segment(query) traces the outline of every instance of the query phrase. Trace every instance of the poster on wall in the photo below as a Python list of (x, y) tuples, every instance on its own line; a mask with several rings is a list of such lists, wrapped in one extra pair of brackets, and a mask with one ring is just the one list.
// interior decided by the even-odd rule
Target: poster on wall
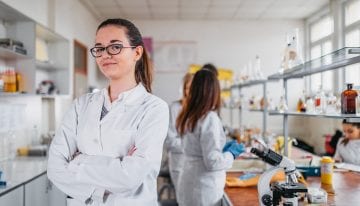
[(153, 56), (154, 66), (155, 71), (160, 72), (177, 72), (184, 71), (184, 73), (188, 69), (190, 64), (196, 63), (197, 53), (197, 43), (194, 41), (154, 41), (154, 52)]

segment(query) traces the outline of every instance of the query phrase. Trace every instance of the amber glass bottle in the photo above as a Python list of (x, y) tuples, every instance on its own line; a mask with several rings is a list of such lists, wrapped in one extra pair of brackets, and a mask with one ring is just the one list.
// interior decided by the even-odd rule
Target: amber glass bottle
[(358, 95), (356, 90), (353, 90), (353, 85), (354, 84), (350, 83), (348, 84), (347, 85), (347, 89), (342, 92), (341, 95), (341, 113), (344, 114), (355, 114), (356, 112), (356, 99)]

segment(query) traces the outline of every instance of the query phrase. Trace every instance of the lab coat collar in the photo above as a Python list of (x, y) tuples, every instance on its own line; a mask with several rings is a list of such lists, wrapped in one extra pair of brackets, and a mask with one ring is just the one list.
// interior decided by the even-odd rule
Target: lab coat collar
[[(137, 86), (127, 91), (120, 93), (117, 99), (112, 103), (119, 102), (124, 102), (125, 105), (137, 105), (142, 104), (145, 97), (148, 94), (142, 83), (139, 83)], [(111, 109), (110, 96), (109, 98), (108, 88), (104, 88), (102, 91), (103, 96), (104, 94), (105, 100), (105, 105), (110, 106)]]

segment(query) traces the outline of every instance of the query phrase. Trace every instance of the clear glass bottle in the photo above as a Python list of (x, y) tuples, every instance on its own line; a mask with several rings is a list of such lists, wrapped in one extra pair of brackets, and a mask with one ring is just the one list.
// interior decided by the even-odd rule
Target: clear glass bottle
[(286, 101), (283, 95), (282, 97), (281, 95), (279, 104), (278, 109), (278, 111), (282, 113), (285, 112), (289, 111), (288, 110), (287, 102)]
[(320, 84), (319, 89), (316, 95), (315, 96), (315, 112), (318, 114), (322, 114), (326, 112), (326, 97), (321, 85)]
[(335, 96), (330, 92), (327, 96), (327, 102), (326, 113), (331, 114), (337, 113), (336, 110), (336, 106), (337, 100), (336, 96)]
[(264, 75), (261, 70), (261, 61), (259, 56), (257, 55), (255, 60), (255, 64), (254, 69), (255, 67), (255, 73), (256, 79), (261, 80), (266, 79)]
[(344, 114), (355, 114), (356, 112), (356, 99), (358, 95), (356, 90), (353, 89), (353, 85), (352, 83), (348, 83), (347, 85), (347, 89), (342, 92), (341, 95), (341, 113)]
[(306, 113), (314, 113), (315, 111), (315, 105), (314, 101), (312, 97), (308, 97), (306, 101)]
[(283, 72), (289, 68), (288, 62), (289, 64), (289, 53), (291, 45), (290, 40), (290, 39), (289, 35), (286, 35), (286, 45), (284, 50), (282, 59), (281, 60), (279, 73), (285, 73)]
[(299, 30), (300, 29), (296, 28), (292, 39), (291, 44), (289, 48), (289, 60), (288, 67), (291, 68), (292, 68), (299, 65), (304, 63), (302, 55), (301, 46), (299, 40)]

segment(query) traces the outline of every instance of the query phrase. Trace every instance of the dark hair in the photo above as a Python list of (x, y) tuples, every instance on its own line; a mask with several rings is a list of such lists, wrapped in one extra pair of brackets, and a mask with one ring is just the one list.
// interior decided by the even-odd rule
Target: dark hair
[(147, 52), (145, 48), (143, 40), (139, 30), (138, 29), (133, 23), (125, 19), (121, 19), (120, 18), (116, 19), (108, 19), (104, 21), (98, 26), (97, 31), (104, 27), (111, 25), (120, 27), (125, 28), (125, 32), (129, 41), (131, 46), (139, 46), (143, 47), (143, 51), (142, 58), (136, 62), (135, 69), (135, 78), (137, 83), (141, 82), (143, 84), (147, 91), (151, 93), (152, 90), (151, 87), (153, 71), (149, 60)]
[(207, 69), (213, 72), (214, 72), (215, 75), (218, 76), (218, 71), (216, 67), (212, 64), (210, 63), (206, 63), (208, 64), (204, 64), (201, 69)]
[(185, 99), (185, 103), (176, 121), (176, 127), (180, 135), (182, 135), (187, 131), (193, 132), (198, 121), (203, 117), (210, 111), (217, 111), (220, 107), (221, 102), (220, 99), (220, 87), (219, 82), (216, 75), (212, 72), (205, 69), (197, 71), (194, 76), (191, 84), (189, 96)]
[[(359, 129), (360, 129), (360, 123), (358, 122), (350, 122), (346, 119), (343, 119), (342, 124), (348, 124)], [(347, 145), (349, 141), (349, 140), (348, 138), (344, 138), (341, 142), (342, 144)]]

